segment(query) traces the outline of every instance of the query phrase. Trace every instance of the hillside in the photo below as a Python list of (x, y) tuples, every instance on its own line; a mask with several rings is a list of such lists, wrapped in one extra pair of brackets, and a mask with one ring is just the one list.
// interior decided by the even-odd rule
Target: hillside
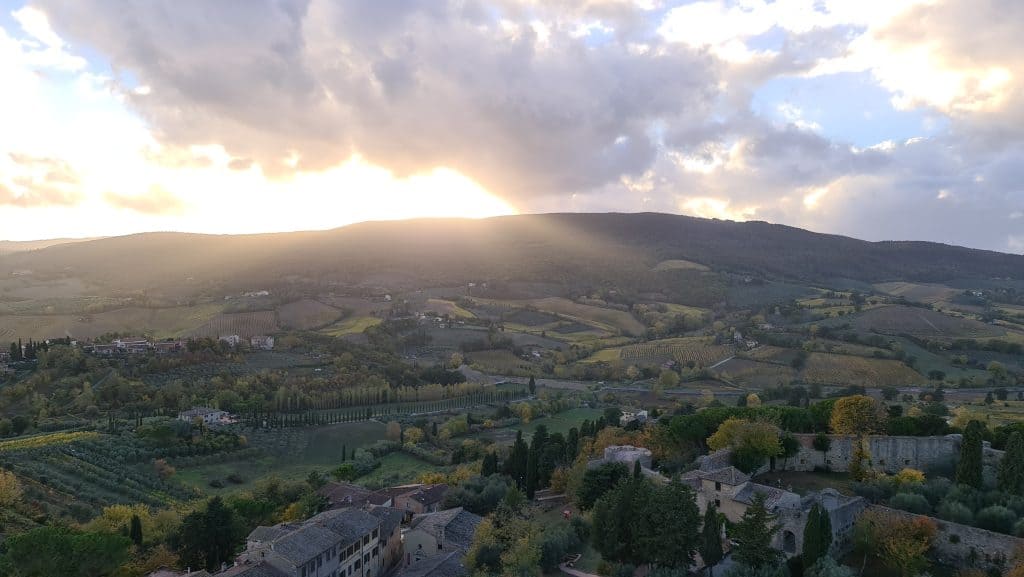
[(43, 249), (0, 256), (0, 277), (28, 269), (38, 278), (77, 277), (113, 290), (153, 289), (170, 285), (249, 287), (291, 277), (295, 280), (357, 282), (411, 286), (425, 282), (461, 282), (482, 279), (534, 281), (561, 284), (574, 282), (633, 283), (639, 286), (674, 273), (699, 274), (701, 270), (654, 270), (661, 261), (688, 261), (723, 271), (775, 279), (822, 283), (840, 279), (868, 283), (898, 280), (930, 282), (961, 278), (1024, 278), (1024, 257), (925, 242), (869, 242), (761, 222), (740, 223), (663, 214), (638, 214), (560, 214), (515, 216), (476, 220), (440, 219), (363, 223), (329, 231), (229, 236), (170, 233), (150, 233), (53, 246)]

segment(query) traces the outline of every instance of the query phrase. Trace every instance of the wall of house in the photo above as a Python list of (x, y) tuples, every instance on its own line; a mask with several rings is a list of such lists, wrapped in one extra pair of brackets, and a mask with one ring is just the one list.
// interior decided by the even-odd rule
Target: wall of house
[(436, 555), (441, 552), (438, 548), (438, 543), (436, 538), (425, 531), (414, 529), (406, 533), (404, 537), (404, 548), (406, 560), (406, 564), (415, 563), (417, 559), (418, 552), (422, 552), (422, 557), (430, 557)]
[[(868, 443), (872, 467), (892, 475), (905, 468), (913, 468), (928, 472), (933, 471), (952, 472), (958, 460), (962, 439), (960, 434), (930, 437), (884, 436), (868, 436)], [(852, 458), (856, 439), (850, 436), (829, 435), (832, 442), (829, 451), (825, 454), (813, 448), (814, 434), (794, 434), (800, 445), (797, 456), (784, 460), (777, 459), (775, 465), (776, 469), (807, 471), (826, 468), (835, 471), (847, 471)], [(986, 441), (983, 451), (983, 472), (987, 482), (994, 482), (998, 464), (1003, 455), (1003, 451), (993, 450)]]
[[(975, 566), (986, 569), (991, 568), (1004, 568), (1018, 551), (1024, 550), (1024, 539), (928, 517), (937, 525), (938, 531), (933, 547), (936, 558), (944, 564), (957, 567), (971, 567), (972, 559)], [(868, 509), (878, 511), (897, 517), (912, 519), (923, 516), (872, 504)]]

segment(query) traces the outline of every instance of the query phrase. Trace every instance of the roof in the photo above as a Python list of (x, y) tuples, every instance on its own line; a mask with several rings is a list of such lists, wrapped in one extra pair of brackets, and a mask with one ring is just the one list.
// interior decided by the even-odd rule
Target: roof
[(271, 550), (296, 566), (300, 566), (324, 551), (338, 543), (340, 534), (317, 524), (306, 524), (273, 541)]
[(410, 524), (410, 530), (419, 529), (439, 539), (443, 538), (445, 543), (466, 551), (471, 545), (476, 528), (482, 520), (482, 518), (459, 507), (438, 512), (419, 515), (414, 516)]
[[(186, 573), (165, 567), (162, 567), (147, 575), (147, 577), (185, 577)], [(211, 577), (207, 571), (202, 570), (194, 572), (188, 574), (188, 577)]]
[(750, 480), (750, 476), (732, 466), (728, 466), (717, 470), (700, 472), (700, 478), (712, 481), (719, 482), (733, 486), (737, 486)]
[(408, 566), (399, 570), (393, 577), (462, 577), (470, 574), (462, 562), (462, 553), (457, 550), (446, 554), (429, 557), (423, 560), (415, 562)]
[(775, 508), (790, 495), (797, 496), (785, 490), (756, 483), (750, 482), (745, 485), (735, 496), (732, 500), (749, 505), (753, 503), (754, 497), (759, 494), (764, 495), (765, 499), (765, 507), (769, 509)]
[(180, 416), (200, 416), (213, 413), (224, 412), (220, 410), (208, 407), (194, 407), (190, 409), (179, 413)]
[(382, 535), (390, 535), (395, 529), (399, 527), (404, 517), (403, 511), (392, 507), (374, 506), (369, 509), (369, 513), (379, 519), (381, 524), (381, 531)]
[(417, 501), (425, 505), (428, 505), (441, 502), (448, 490), (448, 485), (444, 484), (438, 484), (425, 487), (416, 493), (412, 498)]
[[(231, 567), (222, 572), (216, 574), (214, 577), (288, 577), (287, 573), (281, 571), (269, 564), (264, 562), (260, 562), (256, 564), (244, 564)], [(192, 573), (187, 577), (191, 577), (197, 573)]]
[(247, 540), (252, 541), (264, 542), (271, 541), (280, 537), (297, 528), (295, 525), (281, 524), (269, 527), (265, 526), (259, 526), (248, 535)]
[(408, 494), (416, 491), (426, 486), (422, 484), (412, 484), (410, 485), (405, 485), (392, 487), (378, 490), (372, 493), (367, 502), (375, 504), (381, 504), (395, 497)]
[(363, 487), (346, 483), (330, 482), (317, 490), (317, 494), (327, 499), (332, 506), (359, 506), (366, 502), (371, 492)]
[(360, 509), (336, 509), (323, 512), (311, 518), (306, 524), (318, 526), (330, 531), (340, 538), (340, 546), (344, 547), (360, 539), (381, 525), (381, 521), (378, 517)]

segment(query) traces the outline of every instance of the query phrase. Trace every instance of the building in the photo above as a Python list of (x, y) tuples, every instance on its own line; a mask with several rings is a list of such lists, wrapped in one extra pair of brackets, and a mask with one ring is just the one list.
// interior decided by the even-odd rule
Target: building
[(250, 347), (255, 350), (273, 350), (275, 342), (273, 336), (259, 335), (250, 337)]
[(238, 335), (221, 335), (218, 339), (219, 341), (224, 342), (229, 346), (233, 348), (237, 348), (241, 342), (241, 337)]
[(435, 512), (442, 509), (444, 498), (450, 488), (445, 483), (435, 485), (423, 485), (413, 491), (395, 496), (393, 507), (404, 511), (409, 516)]
[(648, 412), (645, 410), (640, 410), (636, 411), (623, 411), (619, 423), (620, 427), (625, 427), (633, 422), (637, 422), (641, 424), (645, 423), (648, 419)]
[(651, 471), (652, 463), (652, 454), (650, 450), (645, 448), (628, 445), (610, 446), (605, 448), (603, 458), (590, 461), (587, 467), (594, 468), (602, 464), (615, 462), (622, 463), (632, 470), (636, 462), (640, 463), (642, 470)]
[(161, 567), (155, 571), (148, 574), (146, 577), (211, 577), (209, 573), (205, 570), (195, 571), (188, 570), (184, 571), (179, 571), (165, 567)]
[(284, 523), (269, 527), (258, 527), (247, 538), (245, 551), (236, 559), (237, 566), (222, 573), (217, 577), (380, 577), (384, 571), (384, 555), (380, 544), (382, 522), (380, 518), (366, 511), (355, 508), (332, 510), (321, 513), (302, 523)]
[(402, 563), (404, 550), (401, 524), (404, 518), (404, 513), (400, 510), (390, 507), (383, 507), (369, 506), (368, 512), (378, 518), (381, 522), (379, 543), (382, 554), (382, 564), (385, 572), (386, 572)]
[(414, 516), (404, 537), (405, 555), (405, 565), (417, 563), (428, 558), (453, 552), (460, 552), (464, 555), (471, 545), (476, 528), (483, 518), (460, 508), (457, 508)]
[(465, 577), (470, 574), (469, 570), (465, 567), (464, 556), (458, 552), (452, 552), (442, 555), (438, 555), (404, 567), (391, 577)]
[(363, 487), (347, 483), (335, 482), (328, 482), (317, 490), (317, 494), (325, 498), (332, 508), (361, 507), (367, 504), (371, 491)]
[(112, 343), (118, 352), (124, 354), (144, 354), (150, 350), (150, 344), (148, 340), (144, 339), (115, 339)]
[(816, 502), (829, 513), (833, 534), (833, 550), (837, 553), (847, 552), (852, 545), (852, 533), (855, 520), (869, 504), (863, 498), (843, 496), (832, 488), (802, 496), (788, 490), (754, 482), (749, 475), (727, 464), (728, 451), (720, 451), (701, 459), (700, 469), (682, 475), (681, 480), (695, 490), (698, 508), (703, 513), (711, 502), (732, 523), (738, 522), (757, 496), (763, 496), (767, 510), (777, 516), (778, 532), (774, 535), (773, 547), (781, 551), (788, 557), (799, 555), (803, 547), (803, 533), (811, 509)]
[(159, 341), (152, 344), (152, 347), (155, 352), (159, 354), (166, 354), (182, 352), (186, 349), (186, 344), (182, 341)]
[(185, 411), (179, 412), (178, 417), (179, 420), (191, 423), (198, 417), (205, 423), (209, 425), (214, 424), (218, 424), (227, 420), (228, 416), (228, 412), (206, 407), (194, 407)]

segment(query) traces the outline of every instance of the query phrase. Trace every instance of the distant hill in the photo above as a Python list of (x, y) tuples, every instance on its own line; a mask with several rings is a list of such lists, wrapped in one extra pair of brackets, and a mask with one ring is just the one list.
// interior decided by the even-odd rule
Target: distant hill
[(0, 255), (4, 255), (19, 252), (41, 249), (56, 245), (89, 241), (97, 238), (84, 238), (80, 239), (68, 238), (62, 238), (60, 239), (50, 239), (30, 241), (0, 241)]
[(399, 284), (454, 283), (484, 279), (529, 281), (562, 284), (589, 283), (637, 286), (637, 291), (667, 275), (705, 275), (700, 266), (678, 271), (675, 266), (654, 270), (663, 261), (688, 261), (720, 271), (780, 280), (822, 283), (843, 279), (869, 283), (899, 280), (929, 282), (966, 278), (1024, 278), (1024, 256), (924, 242), (870, 242), (762, 222), (733, 222), (654, 213), (624, 214), (589, 214), (575, 213), (499, 217), (479, 220), (435, 219), (363, 223), (329, 231), (227, 236), (174, 233), (150, 233), (63, 244), (0, 256), (0, 276), (27, 269), (42, 277), (76, 276), (118, 290), (154, 289), (183, 283), (251, 288), (287, 279), (322, 282)]

